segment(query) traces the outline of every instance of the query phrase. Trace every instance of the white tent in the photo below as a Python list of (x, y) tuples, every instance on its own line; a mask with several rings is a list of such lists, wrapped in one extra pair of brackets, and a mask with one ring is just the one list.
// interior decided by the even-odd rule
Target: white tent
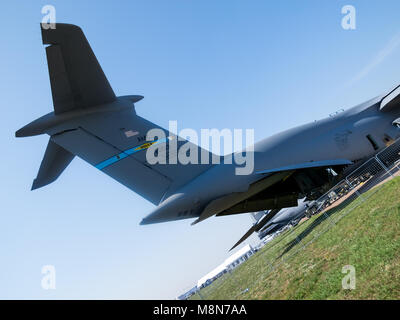
[(222, 264), (218, 266), (210, 272), (198, 280), (197, 285), (198, 289), (199, 288), (210, 279), (212, 279), (219, 274), (225, 270), (227, 270), (230, 265), (241, 258), (250, 253), (250, 255), (253, 254), (253, 248), (249, 245), (244, 246), (244, 247), (237, 251), (226, 259)]
[(245, 246), (236, 252), (226, 259), (224, 263), (227, 267), (231, 264), (245, 255), (250, 252), (253, 253), (253, 250), (251, 246), (249, 245), (247, 245)]

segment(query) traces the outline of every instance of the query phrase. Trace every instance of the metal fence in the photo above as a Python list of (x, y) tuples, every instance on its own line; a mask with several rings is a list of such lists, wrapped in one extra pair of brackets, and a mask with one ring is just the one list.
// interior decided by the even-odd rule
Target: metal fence
[[(400, 174), (400, 138), (384, 149), (350, 173), (343, 179), (316, 201), (318, 205), (318, 211), (315, 217), (308, 223), (300, 224), (295, 227), (289, 228), (270, 243), (267, 243), (261, 252), (257, 255), (257, 259), (261, 259), (263, 265), (267, 264), (267, 270), (263, 268), (244, 283), (238, 279), (234, 279), (236, 294), (232, 294), (232, 299), (238, 298), (249, 291), (270, 273), (315, 241), (319, 237), (330, 229), (353, 210), (381, 189), (383, 183), (395, 176)], [(212, 289), (215, 284), (211, 284), (210, 289), (204, 288), (196, 294), (196, 298), (207, 299), (207, 291)], [(221, 279), (217, 279), (215, 282), (228, 280), (226, 276)], [(294, 238), (294, 231), (301, 231)], [(234, 277), (233, 271), (228, 277)], [(285, 243), (284, 247), (281, 243)]]

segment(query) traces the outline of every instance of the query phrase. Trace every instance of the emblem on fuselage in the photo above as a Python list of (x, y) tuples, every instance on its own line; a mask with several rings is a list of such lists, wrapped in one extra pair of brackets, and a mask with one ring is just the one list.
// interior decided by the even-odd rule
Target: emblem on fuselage
[(336, 144), (340, 150), (345, 150), (348, 146), (348, 138), (349, 136), (352, 132), (349, 130), (344, 130), (346, 131), (336, 133), (334, 137)]

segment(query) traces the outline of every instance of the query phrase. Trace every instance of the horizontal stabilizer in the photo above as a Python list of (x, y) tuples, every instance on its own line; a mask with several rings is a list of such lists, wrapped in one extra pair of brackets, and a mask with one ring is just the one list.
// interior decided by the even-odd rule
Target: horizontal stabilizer
[(37, 189), (44, 186), (49, 184), (56, 180), (70, 163), (75, 156), (71, 153), (55, 143), (53, 141), (49, 140), (43, 159), (41, 163), (39, 171), (36, 178), (33, 182), (32, 188), (31, 190)]

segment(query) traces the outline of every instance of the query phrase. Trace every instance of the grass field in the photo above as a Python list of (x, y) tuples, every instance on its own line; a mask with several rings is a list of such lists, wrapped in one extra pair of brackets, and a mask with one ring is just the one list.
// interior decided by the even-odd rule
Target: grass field
[[(195, 294), (191, 299), (356, 299), (400, 299), (400, 178), (395, 178), (363, 195), (363, 199), (357, 198), (344, 206), (331, 211), (326, 215), (316, 215), (300, 225), (292, 232), (281, 235), (265, 246), (246, 262), (200, 291), (201, 296)], [(356, 289), (346, 290), (342, 288), (342, 279), (347, 275), (341, 272), (344, 265), (353, 265), (356, 271)], [(349, 213), (339, 219), (344, 213)]]

